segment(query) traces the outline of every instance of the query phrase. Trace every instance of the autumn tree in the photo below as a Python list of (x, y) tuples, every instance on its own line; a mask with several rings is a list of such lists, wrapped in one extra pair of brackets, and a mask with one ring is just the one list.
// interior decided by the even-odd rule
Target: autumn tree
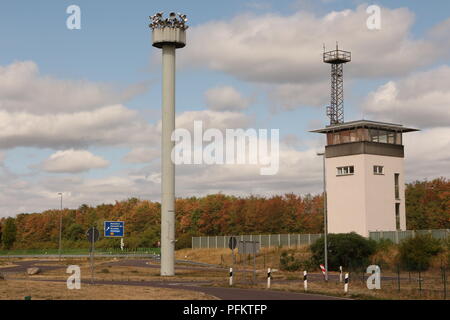
[(12, 218), (7, 218), (2, 229), (2, 243), (4, 248), (8, 250), (12, 247), (16, 239), (16, 227), (15, 220)]
[(407, 229), (415, 230), (422, 229), (450, 229), (450, 180), (443, 178), (439, 178), (431, 181), (416, 181), (406, 185), (406, 215)]

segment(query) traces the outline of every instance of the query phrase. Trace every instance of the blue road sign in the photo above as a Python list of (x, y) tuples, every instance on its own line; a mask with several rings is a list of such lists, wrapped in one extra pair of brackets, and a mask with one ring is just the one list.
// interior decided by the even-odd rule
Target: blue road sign
[(124, 222), (118, 221), (105, 221), (104, 224), (104, 236), (107, 237), (124, 237)]

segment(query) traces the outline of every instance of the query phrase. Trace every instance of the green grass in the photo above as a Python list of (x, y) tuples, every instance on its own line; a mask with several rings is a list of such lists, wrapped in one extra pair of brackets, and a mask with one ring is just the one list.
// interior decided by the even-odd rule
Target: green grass
[[(148, 248), (126, 249), (122, 250), (117, 248), (96, 248), (95, 251), (98, 254), (160, 254), (160, 248)], [(25, 255), (55, 255), (59, 254), (58, 249), (24, 249), (22, 250), (0, 250), (0, 256)], [(75, 249), (63, 249), (61, 253), (64, 255), (89, 254), (89, 248), (77, 248)]]

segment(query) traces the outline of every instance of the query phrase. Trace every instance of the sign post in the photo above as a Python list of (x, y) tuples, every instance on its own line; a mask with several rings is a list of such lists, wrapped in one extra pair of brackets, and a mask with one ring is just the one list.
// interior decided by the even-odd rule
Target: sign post
[(95, 242), (98, 241), (99, 237), (99, 233), (98, 229), (94, 226), (87, 231), (86, 236), (87, 234), (87, 239), (91, 244), (90, 261), (91, 259), (91, 282), (93, 285), (94, 279), (94, 258), (95, 246)]
[(124, 249), (124, 224), (126, 224), (122, 221), (104, 221), (104, 237), (109, 238), (121, 238), (120, 247), (122, 252)]
[(105, 221), (104, 224), (104, 237), (117, 238), (123, 238), (124, 236), (124, 224), (126, 224), (122, 221)]
[(233, 268), (235, 263), (235, 258), (234, 251), (237, 245), (237, 241), (236, 237), (230, 237), (229, 242), (229, 247), (232, 251), (232, 262)]
[[(259, 252), (260, 248), (260, 243), (257, 241), (245, 240), (243, 240), (239, 242), (238, 247), (239, 254), (243, 254), (245, 258), (246, 259), (247, 259), (247, 255), (253, 254), (253, 264), (254, 268), (253, 275), (253, 282), (257, 281), (256, 280), (256, 254)], [(248, 266), (250, 266), (250, 259), (248, 262)], [(245, 265), (245, 260), (244, 263)]]

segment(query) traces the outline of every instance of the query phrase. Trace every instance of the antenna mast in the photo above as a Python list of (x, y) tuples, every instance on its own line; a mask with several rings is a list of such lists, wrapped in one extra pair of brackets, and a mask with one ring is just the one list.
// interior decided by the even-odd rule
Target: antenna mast
[(346, 63), (351, 61), (351, 52), (340, 50), (338, 48), (338, 43), (336, 43), (336, 50), (325, 52), (325, 46), (324, 49), (323, 59), (324, 63), (331, 64), (331, 104), (327, 108), (327, 115), (330, 119), (330, 125), (340, 124), (344, 122), (344, 103), (343, 80), (343, 65)]

